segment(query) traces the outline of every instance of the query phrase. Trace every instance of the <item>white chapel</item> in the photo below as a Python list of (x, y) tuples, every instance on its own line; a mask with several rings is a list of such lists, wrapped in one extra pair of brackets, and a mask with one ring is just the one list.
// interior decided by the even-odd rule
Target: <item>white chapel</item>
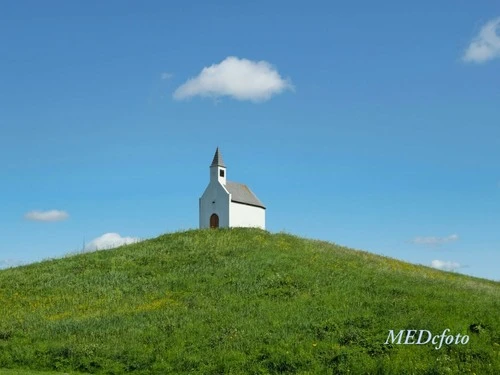
[(252, 191), (246, 185), (234, 182), (227, 181), (226, 167), (222, 158), (219, 148), (217, 148), (210, 168), (210, 181), (199, 201), (199, 228), (239, 227), (256, 227), (265, 229), (265, 207)]

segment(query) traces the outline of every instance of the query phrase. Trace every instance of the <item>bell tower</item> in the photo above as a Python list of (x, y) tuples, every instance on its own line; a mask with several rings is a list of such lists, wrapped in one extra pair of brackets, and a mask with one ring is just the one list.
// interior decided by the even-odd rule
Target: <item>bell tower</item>
[(214, 182), (217, 181), (221, 184), (225, 186), (226, 184), (226, 167), (225, 165), (218, 147), (217, 146), (213, 159), (212, 163), (210, 166), (210, 182)]

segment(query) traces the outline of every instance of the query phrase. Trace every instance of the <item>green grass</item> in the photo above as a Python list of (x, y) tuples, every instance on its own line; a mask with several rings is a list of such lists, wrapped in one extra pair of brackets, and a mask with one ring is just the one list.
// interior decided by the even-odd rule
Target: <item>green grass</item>
[[(257, 229), (222, 229), (218, 230), (195, 230), (169, 234), (150, 240), (112, 250), (84, 254), (0, 271), (0, 368), (18, 369), (22, 372), (4, 372), (0, 374), (29, 374), (26, 369), (49, 371), (113, 374), (129, 373), (140, 374), (428, 374), (500, 374), (500, 283), (413, 265), (320, 241), (308, 240), (286, 234), (273, 234)], [(471, 341), (466, 345), (450, 345), (436, 351), (432, 345), (384, 345), (389, 329), (426, 329), (438, 335), (446, 327), (453, 333), (468, 334)], [(480, 328), (471, 332), (473, 324)]]
[(28, 370), (24, 369), (20, 370), (5, 370), (0, 369), (0, 375), (77, 375), (81, 375), (84, 373), (66, 372), (57, 372), (49, 371), (51, 372), (44, 371)]

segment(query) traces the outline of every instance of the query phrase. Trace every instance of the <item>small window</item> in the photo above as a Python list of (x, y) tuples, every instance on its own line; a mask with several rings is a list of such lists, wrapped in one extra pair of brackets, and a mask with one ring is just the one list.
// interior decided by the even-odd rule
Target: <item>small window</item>
[(222, 169), (220, 169), (220, 177), (224, 177), (224, 170)]

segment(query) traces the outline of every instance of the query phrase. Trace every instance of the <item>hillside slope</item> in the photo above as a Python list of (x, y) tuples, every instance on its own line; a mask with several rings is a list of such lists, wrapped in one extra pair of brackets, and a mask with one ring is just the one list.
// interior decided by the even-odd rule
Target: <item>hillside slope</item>
[[(115, 374), (124, 373), (150, 374), (331, 373), (427, 374), (464, 373), (489, 374), (500, 373), (500, 283), (440, 271), (341, 247), (333, 244), (254, 229), (222, 229), (179, 232), (112, 250), (83, 254), (21, 267), (0, 271), (0, 368), (29, 369)], [(432, 344), (410, 345), (385, 344), (389, 330), (425, 329), (439, 335), (448, 327), (452, 334), (469, 335), (470, 341), (466, 344), (445, 345), (437, 351)]]

